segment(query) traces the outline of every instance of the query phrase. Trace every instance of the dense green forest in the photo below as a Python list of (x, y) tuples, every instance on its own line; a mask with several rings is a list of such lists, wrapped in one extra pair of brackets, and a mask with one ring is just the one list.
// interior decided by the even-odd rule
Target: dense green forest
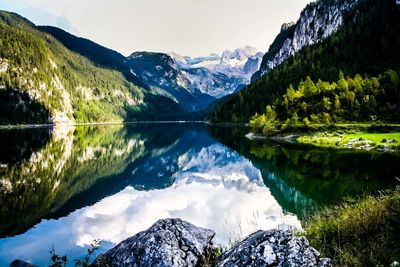
[(336, 82), (329, 83), (319, 80), (315, 82), (308, 76), (304, 82), (302, 80), (296, 90), (291, 84), (284, 95), (274, 101), (274, 105), (268, 105), (264, 113), (253, 116), (250, 121), (250, 125), (255, 131), (267, 134), (273, 133), (276, 127), (298, 126), (301, 125), (308, 126), (311, 124), (328, 124), (344, 122), (359, 122), (374, 121), (397, 122), (400, 115), (400, 107), (396, 104), (400, 102), (400, 95), (399, 88), (400, 82), (398, 73), (390, 70), (377, 77), (363, 77), (358, 74), (353, 77), (344, 77), (342, 72)]
[[(332, 35), (321, 42), (304, 48), (294, 56), (290, 58), (236, 94), (224, 98), (215, 107), (210, 116), (211, 120), (218, 121), (247, 122), (256, 113), (263, 113), (267, 105), (274, 105), (276, 99), (281, 99), (291, 84), (296, 87), (308, 77), (314, 82), (320, 80), (331, 83), (336, 81), (341, 71), (347, 76), (355, 77), (359, 72), (364, 78), (369, 76), (378, 78), (378, 76), (389, 69), (399, 72), (400, 52), (400, 9), (393, 0), (386, 0), (379, 1), (371, 0), (360, 0), (344, 17), (343, 25)], [(386, 106), (391, 103), (384, 102), (388, 97), (378, 98), (374, 96), (378, 106)], [(366, 118), (360, 117), (351, 117), (357, 120)]]

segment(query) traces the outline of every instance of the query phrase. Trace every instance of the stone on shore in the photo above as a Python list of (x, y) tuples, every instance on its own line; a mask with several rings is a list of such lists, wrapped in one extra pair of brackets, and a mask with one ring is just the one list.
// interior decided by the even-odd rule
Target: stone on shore
[(267, 231), (258, 231), (252, 234), (217, 258), (215, 266), (219, 267), (248, 266), (307, 266), (326, 267), (331, 266), (331, 259), (321, 258), (320, 254), (317, 250), (310, 246), (308, 240), (304, 237), (295, 237), (290, 231), (274, 230), (269, 230)]
[(290, 230), (279, 230), (257, 231), (246, 238), (218, 257), (213, 252), (212, 240), (215, 235), (214, 231), (198, 227), (179, 219), (164, 219), (158, 221), (147, 230), (139, 233), (127, 239), (97, 258), (91, 266), (132, 266), (136, 267), (145, 266), (168, 266), (172, 267), (191, 266), (215, 266), (219, 267), (254, 266), (304, 266), (326, 267), (331, 266), (331, 259), (322, 258), (317, 250), (311, 246), (306, 238), (294, 236)]
[(211, 230), (197, 227), (190, 223), (177, 219), (164, 219), (158, 221), (148, 229), (133, 236), (123, 241), (113, 248), (96, 258), (95, 262), (90, 266), (102, 266), (107, 264), (111, 266), (133, 266), (137, 267), (144, 266), (196, 266), (200, 261), (204, 260), (204, 256), (211, 247), (211, 239), (215, 236), (215, 232)]

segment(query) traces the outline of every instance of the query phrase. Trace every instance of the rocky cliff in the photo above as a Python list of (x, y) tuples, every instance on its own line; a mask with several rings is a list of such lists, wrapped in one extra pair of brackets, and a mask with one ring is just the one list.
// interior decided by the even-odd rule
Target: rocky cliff
[(343, 0), (323, 1), (322, 0), (309, 4), (302, 12), (299, 19), (296, 23), (291, 23), (283, 24), (280, 32), (270, 47), (268, 52), (264, 55), (260, 68), (254, 75), (252, 79), (253, 81), (265, 74), (305, 47), (314, 44), (323, 40), (333, 33), (342, 25), (344, 16), (357, 2), (357, 0)]

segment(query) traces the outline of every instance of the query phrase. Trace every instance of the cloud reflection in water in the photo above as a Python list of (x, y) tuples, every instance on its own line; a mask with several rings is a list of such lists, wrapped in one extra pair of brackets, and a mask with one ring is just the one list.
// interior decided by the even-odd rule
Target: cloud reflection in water
[[(115, 244), (134, 234), (147, 228), (160, 218), (179, 217), (196, 225), (212, 229), (216, 231), (215, 241), (226, 246), (231, 242), (251, 233), (258, 229), (266, 229), (277, 228), (284, 224), (300, 228), (300, 223), (296, 216), (285, 214), (278, 203), (271, 194), (268, 188), (264, 186), (260, 171), (253, 166), (250, 162), (238, 154), (219, 144), (213, 144), (198, 151), (190, 150), (178, 158), (179, 171), (173, 175), (175, 182), (170, 188), (148, 191), (139, 191), (129, 186), (117, 194), (107, 197), (95, 204), (78, 210), (63, 218), (56, 220), (44, 220), (35, 227), (24, 234), (16, 237), (2, 240), (0, 244), (0, 258), (10, 261), (16, 258), (30, 260), (37, 264), (43, 265), (46, 261), (44, 255), (54, 244), (57, 251), (61, 254), (68, 254), (70, 260), (79, 257), (84, 253), (83, 249), (95, 239), (101, 239)], [(111, 245), (102, 247), (105, 249)]]

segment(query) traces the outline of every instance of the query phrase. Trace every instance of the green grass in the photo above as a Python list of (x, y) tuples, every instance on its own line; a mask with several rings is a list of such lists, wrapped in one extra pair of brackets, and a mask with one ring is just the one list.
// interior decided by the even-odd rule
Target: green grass
[[(355, 149), (367, 145), (371, 145), (371, 150), (375, 150), (381, 148), (388, 148), (394, 150), (400, 150), (400, 132), (384, 132), (376, 133), (366, 132), (363, 130), (359, 131), (353, 130), (339, 130), (337, 131), (333, 131), (319, 132), (306, 134), (299, 137), (297, 141), (302, 144), (306, 144), (320, 147), (341, 148), (348, 148), (350, 147), (346, 146), (353, 141), (362, 139), (362, 141), (358, 141), (351, 146), (350, 149)], [(387, 142), (382, 142), (384, 138)], [(398, 141), (391, 143), (392, 140)]]
[(387, 192), (379, 196), (370, 196), (360, 200), (359, 202), (350, 200), (338, 206), (327, 209), (316, 214), (306, 225), (304, 233), (312, 245), (318, 249), (325, 256), (332, 258), (337, 266), (389, 266), (395, 261), (400, 261), (400, 192), (399, 188), (391, 192)]
[(347, 137), (351, 139), (361, 138), (372, 141), (373, 142), (377, 144), (381, 144), (385, 146), (397, 146), (400, 144), (396, 143), (384, 143), (380, 142), (384, 139), (391, 140), (396, 140), (400, 143), (400, 132), (390, 133), (365, 133), (361, 132), (359, 133), (346, 135)]

